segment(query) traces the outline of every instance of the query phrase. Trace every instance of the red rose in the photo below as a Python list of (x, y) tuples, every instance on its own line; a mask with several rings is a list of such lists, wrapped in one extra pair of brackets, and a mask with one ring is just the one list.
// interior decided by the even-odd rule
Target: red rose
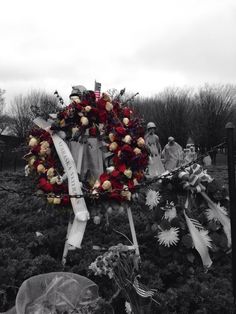
[(122, 136), (122, 137), (126, 135), (127, 133), (126, 129), (123, 127), (116, 127), (115, 130), (118, 135)]
[(95, 137), (97, 136), (97, 128), (96, 127), (92, 127), (90, 128), (89, 129), (89, 135)]
[(52, 192), (53, 190), (53, 185), (48, 182), (46, 178), (42, 177), (39, 180), (38, 188), (42, 189), (45, 192)]
[(112, 185), (112, 188), (116, 190), (122, 190), (123, 185), (120, 181), (119, 178), (115, 178), (117, 179), (112, 179), (110, 180)]
[(124, 117), (130, 118), (131, 114), (132, 114), (132, 110), (130, 108), (126, 107), (124, 108), (123, 109), (123, 113)]
[(119, 165), (118, 164), (117, 168), (120, 172), (124, 173), (124, 172), (127, 168), (125, 164), (123, 163)]
[(128, 180), (127, 185), (130, 191), (132, 191), (134, 188), (134, 184), (133, 180)]
[(91, 114), (96, 117), (98, 116), (99, 112), (99, 110), (97, 108), (93, 107), (92, 107), (89, 113), (90, 114)]
[(78, 111), (82, 111), (83, 108), (81, 104), (77, 103), (75, 103), (75, 107)]
[(98, 111), (102, 110), (105, 110), (106, 102), (103, 98), (100, 98), (98, 102), (97, 103), (97, 108), (100, 110)]
[(109, 176), (110, 178), (109, 174), (105, 173), (104, 173), (100, 175), (100, 182), (102, 183), (107, 180), (109, 180)]
[(110, 173), (111, 177), (113, 177), (115, 178), (119, 176), (120, 172), (118, 170), (114, 170)]
[(140, 171), (134, 174), (136, 175), (134, 176), (137, 181), (139, 182), (143, 179), (144, 175), (144, 173)]
[(38, 165), (42, 163), (41, 162), (40, 160), (35, 160), (33, 164), (33, 166), (36, 170), (38, 166)]
[(121, 161), (119, 157), (115, 155), (112, 159), (112, 160), (114, 164), (114, 166), (118, 167), (121, 163)]
[(39, 154), (41, 147), (41, 145), (37, 144), (39, 145), (34, 146), (31, 150), (32, 154), (37, 155)]
[(105, 124), (107, 120), (108, 114), (107, 115), (107, 111), (104, 110), (100, 110), (99, 113), (99, 122)]
[(120, 202), (124, 199), (123, 198), (121, 195), (118, 191), (111, 191), (108, 196), (113, 200), (115, 200), (119, 202)]
[(61, 202), (62, 205), (68, 205), (70, 203), (70, 199), (68, 195), (66, 195), (62, 197)]
[(132, 159), (135, 155), (134, 151), (133, 153), (133, 149), (130, 145), (126, 144), (122, 146), (121, 149), (121, 158), (124, 159), (124, 158), (127, 159)]

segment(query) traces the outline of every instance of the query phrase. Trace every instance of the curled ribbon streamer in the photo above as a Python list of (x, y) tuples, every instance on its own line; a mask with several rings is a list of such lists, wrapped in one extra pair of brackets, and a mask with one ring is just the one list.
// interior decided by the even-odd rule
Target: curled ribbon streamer
[(208, 196), (205, 192), (206, 188), (200, 183), (203, 182), (210, 182), (213, 180), (210, 175), (209, 175), (204, 171), (203, 170), (201, 166), (197, 164), (195, 164), (190, 167), (186, 168), (185, 171), (180, 172), (179, 174), (179, 178), (183, 180), (183, 188), (185, 189), (189, 189), (198, 193), (200, 193), (207, 202), (210, 208), (215, 212), (216, 216), (221, 224), (222, 224), (224, 232), (227, 238), (228, 243), (228, 247), (231, 247), (231, 230), (230, 219), (223, 213), (222, 212), (218, 205), (213, 202)]
[[(70, 195), (82, 195), (81, 184), (78, 178), (76, 166), (70, 151), (67, 145), (62, 138), (55, 134), (50, 131), (50, 123), (39, 117), (34, 119), (34, 123), (43, 129), (49, 132), (51, 136), (56, 150), (62, 164), (66, 173), (68, 180), (68, 189)], [(80, 248), (84, 234), (87, 222), (89, 218), (89, 214), (84, 198), (70, 198), (75, 217), (69, 233), (67, 243), (75, 247)]]
[(224, 214), (221, 210), (218, 205), (211, 200), (205, 192), (200, 192), (200, 193), (207, 202), (209, 206), (215, 213), (217, 218), (222, 225), (223, 227), (224, 232), (227, 238), (228, 243), (228, 247), (231, 247), (232, 242), (231, 237), (231, 228), (230, 221), (229, 217)]
[(184, 214), (188, 228), (192, 238), (195, 249), (196, 249), (201, 257), (204, 267), (208, 268), (212, 265), (212, 261), (209, 254), (208, 249), (202, 237), (202, 236), (198, 230), (194, 225), (190, 219), (185, 212), (185, 210), (184, 209)]

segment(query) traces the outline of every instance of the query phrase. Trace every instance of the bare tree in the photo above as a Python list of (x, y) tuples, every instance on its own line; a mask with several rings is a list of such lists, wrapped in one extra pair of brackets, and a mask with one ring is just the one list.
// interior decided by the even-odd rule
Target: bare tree
[(194, 117), (193, 130), (194, 136), (197, 140), (198, 144), (203, 148), (208, 149), (222, 142), (225, 135), (225, 125), (231, 116), (232, 120), (233, 119), (235, 107), (235, 96), (232, 92), (232, 86), (228, 85), (214, 86), (205, 85), (195, 96), (194, 103), (194, 108), (193, 119)]
[[(55, 96), (46, 93), (41, 91), (37, 91), (33, 90), (28, 96), (19, 95), (15, 97), (11, 105), (10, 114), (14, 121), (13, 126), (14, 131), (17, 136), (24, 138), (28, 135), (28, 133), (33, 126), (33, 120), (36, 116), (38, 114), (46, 119), (48, 118), (48, 114), (57, 112), (61, 108), (59, 105), (57, 100)], [(30, 110), (33, 108), (38, 110)]]
[(16, 135), (21, 138), (25, 138), (28, 134), (28, 130), (32, 127), (33, 121), (33, 115), (28, 103), (25, 97), (21, 94), (14, 98), (12, 105), (11, 103), (10, 115), (12, 116), (13, 122), (13, 129)]
[[(46, 119), (48, 118), (48, 114), (50, 113), (54, 113), (58, 112), (61, 108), (61, 104), (59, 104), (58, 99), (53, 95), (51, 95), (43, 91), (37, 90), (33, 90), (30, 94), (25, 97), (25, 99), (29, 108), (38, 108), (38, 114)], [(33, 114), (35, 117), (36, 113), (36, 111), (35, 113), (33, 109)]]
[(166, 143), (168, 136), (174, 136), (178, 142), (182, 145), (186, 144), (187, 139), (191, 133), (191, 128), (190, 119), (192, 112), (192, 101), (191, 90), (185, 90), (169, 88), (151, 98), (140, 98), (134, 102), (134, 107), (138, 110), (140, 114), (147, 122), (152, 121), (156, 123), (157, 127), (157, 131), (162, 143)]
[(13, 120), (11, 116), (10, 118), (10, 116), (6, 114), (2, 114), (1, 116), (0, 114), (0, 134), (2, 134), (7, 128), (9, 133), (14, 133), (13, 128), (12, 130)]
[(0, 88), (0, 116), (3, 112), (3, 111), (5, 104), (5, 97), (4, 99), (5, 90), (4, 90)]

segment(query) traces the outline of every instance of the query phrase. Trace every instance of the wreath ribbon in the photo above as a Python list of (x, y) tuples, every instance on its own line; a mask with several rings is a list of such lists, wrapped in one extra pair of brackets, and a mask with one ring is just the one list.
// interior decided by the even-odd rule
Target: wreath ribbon
[[(68, 179), (68, 189), (70, 195), (82, 195), (81, 184), (78, 178), (76, 166), (71, 153), (66, 143), (57, 134), (50, 132), (50, 125), (51, 124), (39, 117), (33, 120), (35, 124), (49, 132), (53, 141), (56, 150), (63, 167)], [(84, 198), (70, 198), (75, 217), (68, 236), (67, 242), (68, 244), (81, 249), (81, 245), (83, 238), (87, 222), (89, 218), (89, 214)]]
[(205, 192), (206, 188), (202, 184), (202, 182), (210, 182), (213, 180), (210, 175), (207, 174), (200, 165), (196, 164), (195, 164), (190, 167), (186, 168), (185, 171), (180, 172), (179, 174), (179, 178), (182, 179), (183, 183), (183, 188), (189, 190), (189, 188), (192, 192), (196, 192), (201, 194), (202, 196), (206, 201), (209, 207), (214, 211), (217, 218), (223, 227), (224, 232), (227, 238), (227, 242), (228, 247), (231, 247), (231, 229), (230, 220), (228, 216), (223, 213), (217, 204), (213, 202)]
[(192, 238), (193, 243), (195, 248), (199, 254), (202, 260), (204, 267), (208, 268), (212, 265), (212, 261), (209, 254), (208, 249), (205, 243), (203, 238), (198, 230), (194, 225), (191, 220), (187, 215), (184, 209), (184, 214), (187, 225)]

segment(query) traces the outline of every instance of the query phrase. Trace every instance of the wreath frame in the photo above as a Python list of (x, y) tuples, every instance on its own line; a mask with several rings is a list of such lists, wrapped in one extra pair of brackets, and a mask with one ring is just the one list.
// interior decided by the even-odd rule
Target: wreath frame
[(37, 188), (43, 191), (47, 198), (49, 203), (66, 205), (70, 203), (70, 197), (83, 197), (79, 195), (68, 195), (68, 188), (63, 175), (63, 169), (57, 154), (51, 137), (50, 132), (55, 132), (66, 141), (83, 141), (84, 136), (95, 137), (103, 143), (103, 151), (109, 152), (109, 161), (104, 171), (94, 183), (83, 181), (83, 190), (88, 198), (122, 202), (125, 201), (130, 201), (137, 185), (145, 178), (145, 172), (148, 162), (148, 153), (144, 139), (144, 120), (134, 114), (133, 109), (126, 104), (122, 104), (119, 97), (113, 99), (106, 93), (102, 93), (101, 97), (97, 102), (94, 91), (85, 91), (79, 100), (74, 100), (67, 106), (54, 115), (50, 129), (48, 131), (38, 128), (32, 130), (28, 140), (29, 152), (25, 157), (28, 163), (28, 170), (37, 175)]

